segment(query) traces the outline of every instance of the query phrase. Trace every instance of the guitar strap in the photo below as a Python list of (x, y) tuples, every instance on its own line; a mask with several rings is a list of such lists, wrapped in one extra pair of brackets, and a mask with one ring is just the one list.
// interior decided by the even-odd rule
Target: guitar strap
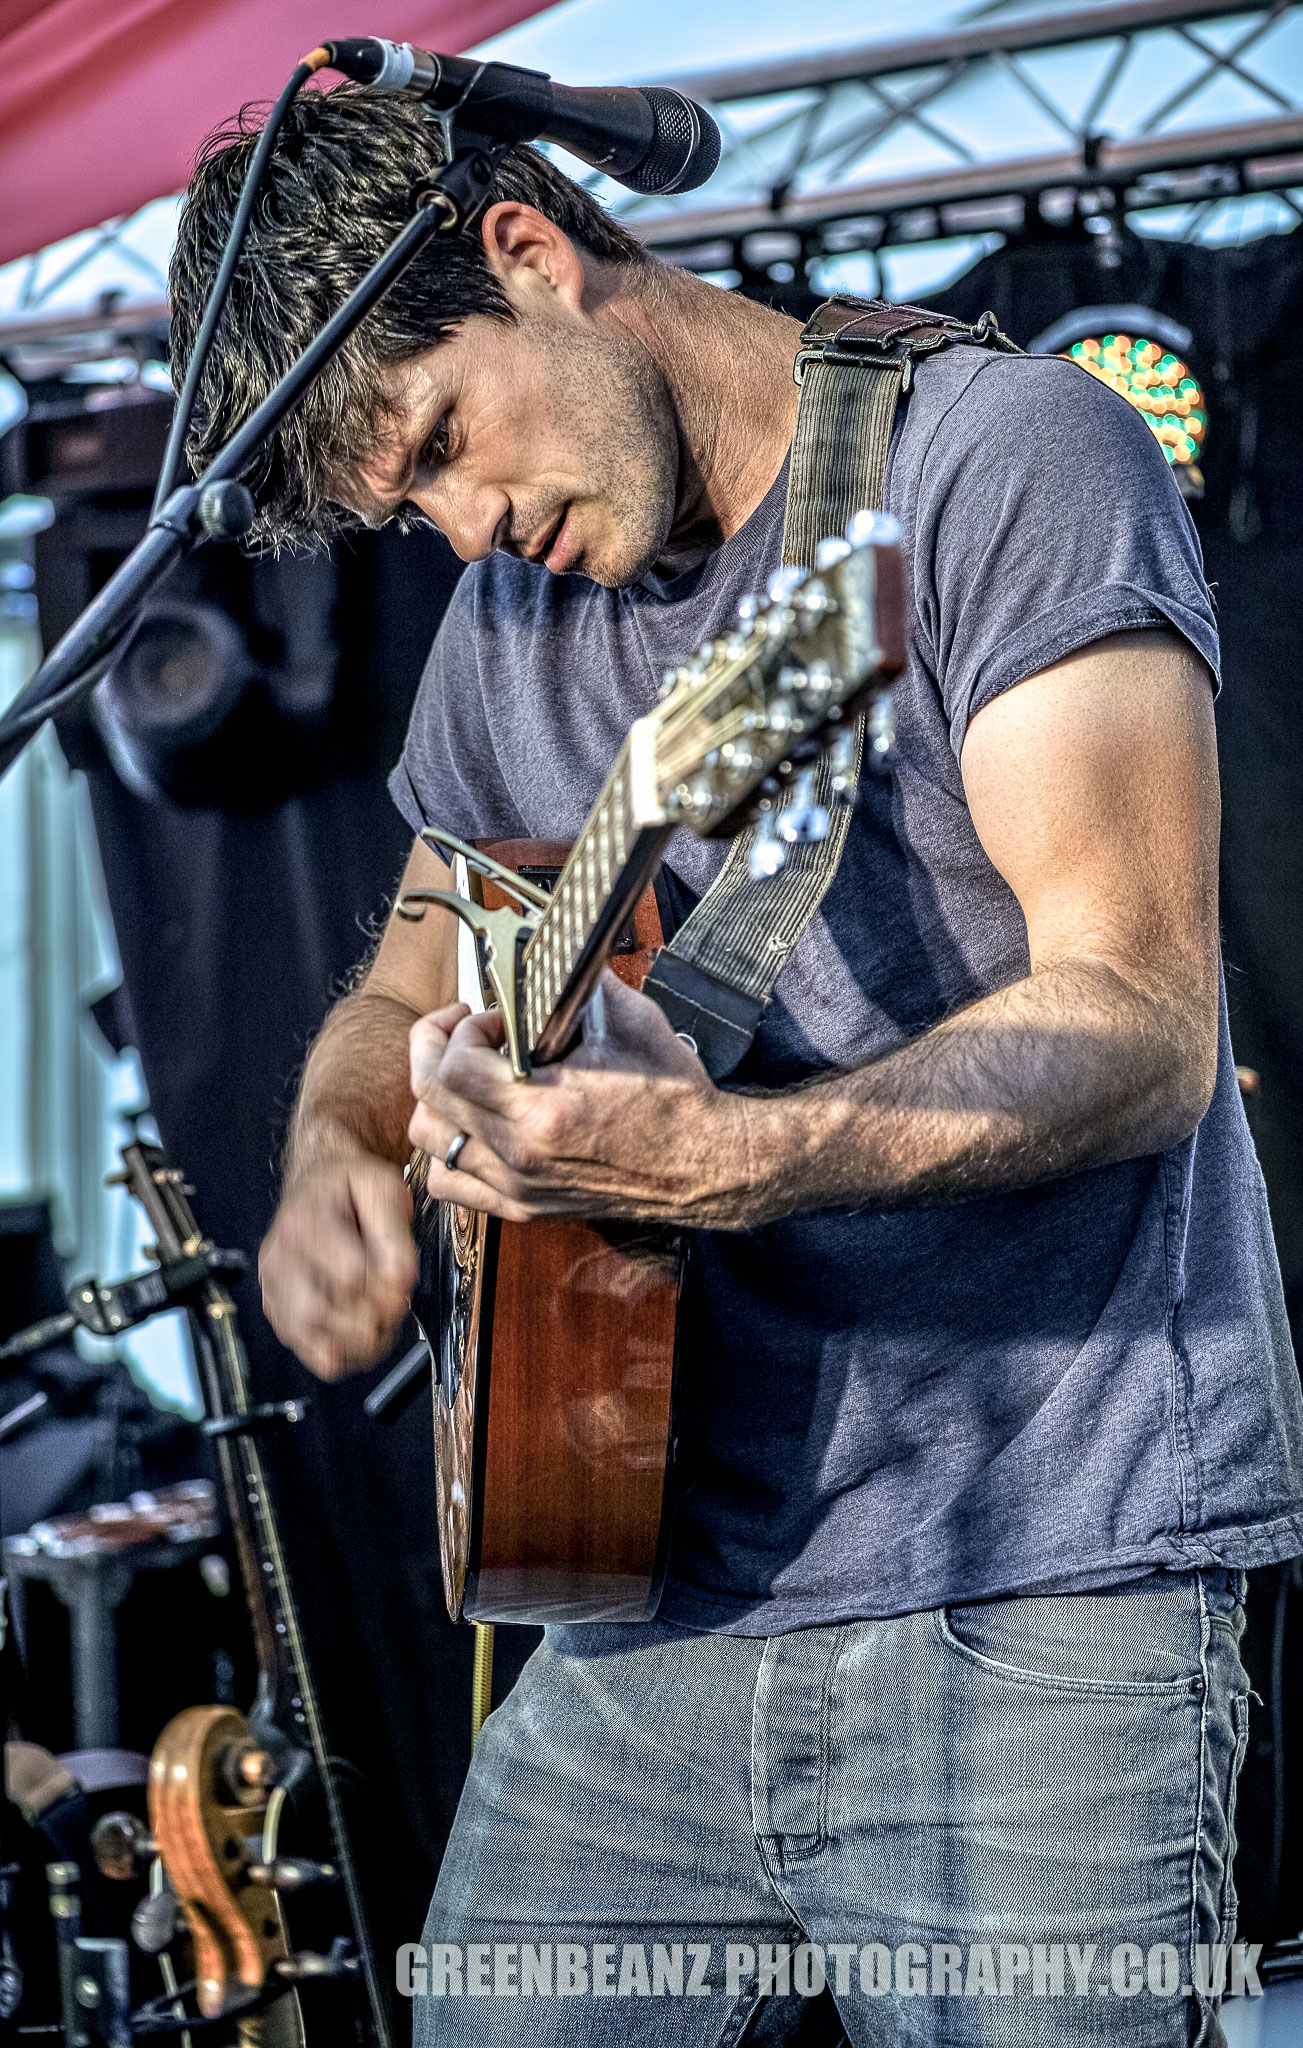
[[(782, 547), (782, 562), (812, 567), (818, 542), (826, 535), (840, 535), (857, 509), (880, 509), (898, 405), (910, 390), (915, 361), (959, 342), (1020, 354), (987, 312), (973, 326), (925, 308), (844, 297), (821, 304), (804, 329), (793, 372), (801, 392), (791, 458)], [(754, 877), (749, 866), (755, 826), (734, 840), (721, 874), (656, 959), (643, 985), (677, 1029), (690, 1034), (712, 1079), (723, 1079), (738, 1065), (754, 1038), (777, 980), (836, 873), (847, 840), (852, 806), (833, 795), (831, 769), (825, 756), (815, 770), (815, 801), (830, 812), (830, 830), (822, 841), (792, 845), (778, 876)], [(854, 775), (858, 775), (863, 752), (863, 717), (854, 732)]]

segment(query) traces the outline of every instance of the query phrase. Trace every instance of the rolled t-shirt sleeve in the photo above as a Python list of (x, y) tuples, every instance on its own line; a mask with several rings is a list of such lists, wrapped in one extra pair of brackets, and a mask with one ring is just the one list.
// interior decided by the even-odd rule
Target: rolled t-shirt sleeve
[(480, 660), (480, 612), (484, 599), (481, 576), (474, 567), (461, 576), (430, 651), (414, 701), (403, 752), (387, 783), (392, 799), (415, 833), (432, 824), (463, 838), (526, 836), (503, 776), (486, 711)]
[(918, 628), (943, 700), (957, 758), (972, 716), (1001, 692), (1105, 635), (1136, 628), (1176, 628), (1220, 677), (1217, 632), (1197, 536), (1161, 448), (1139, 413), (1100, 382), (1066, 360), (992, 357), (976, 373), (936, 424), (920, 471), (911, 549)]

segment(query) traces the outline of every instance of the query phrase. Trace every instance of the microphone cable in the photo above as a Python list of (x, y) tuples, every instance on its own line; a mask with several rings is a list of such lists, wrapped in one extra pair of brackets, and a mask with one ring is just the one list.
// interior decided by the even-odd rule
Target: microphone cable
[(204, 369), (223, 312), (272, 152), (290, 105), (313, 74), (330, 63), (329, 51), (319, 47), (299, 62), (282, 91), (260, 135), (246, 175), (184, 381), (175, 408), (150, 515), (155, 518), (175, 487)]

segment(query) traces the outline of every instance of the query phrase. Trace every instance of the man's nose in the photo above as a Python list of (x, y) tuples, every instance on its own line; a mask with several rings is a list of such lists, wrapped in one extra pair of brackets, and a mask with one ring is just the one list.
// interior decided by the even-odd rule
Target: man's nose
[(492, 552), (499, 535), (509, 530), (510, 501), (504, 491), (447, 473), (410, 491), (410, 501), (421, 509), (441, 531), (460, 558), (468, 563), (484, 559)]

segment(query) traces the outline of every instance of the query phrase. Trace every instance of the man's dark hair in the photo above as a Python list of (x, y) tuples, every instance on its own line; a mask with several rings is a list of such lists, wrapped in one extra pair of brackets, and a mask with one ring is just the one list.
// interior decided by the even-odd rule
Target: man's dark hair
[[(196, 471), (209, 462), (352, 291), (412, 214), (412, 187), (441, 163), (440, 131), (416, 101), (346, 84), (330, 92), (305, 91), (292, 103), (272, 159), (201, 385), (187, 452)], [(257, 493), (262, 542), (326, 538), (349, 522), (331, 501), (331, 491), (383, 433), (387, 417), (381, 375), (439, 342), (471, 314), (510, 322), (514, 317), (473, 230), (428, 243), (351, 336), (287, 419), (249, 481)], [(245, 107), (233, 124), (213, 132), (200, 152), (182, 211), (170, 275), (173, 377), (180, 387), (266, 107)], [(590, 196), (533, 148), (516, 147), (502, 160), (489, 201), (514, 200), (534, 206), (591, 256), (615, 265), (648, 265), (656, 260)]]

